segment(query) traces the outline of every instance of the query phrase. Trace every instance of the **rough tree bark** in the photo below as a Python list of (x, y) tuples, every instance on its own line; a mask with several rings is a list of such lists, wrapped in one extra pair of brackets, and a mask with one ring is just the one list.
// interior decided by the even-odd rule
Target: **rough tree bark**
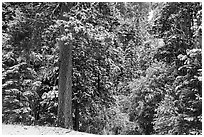
[[(71, 40), (67, 40), (70, 42), (65, 42), (61, 40), (59, 40), (58, 43), (60, 50), (60, 62), (59, 79), (59, 83), (58, 102), (58, 124), (61, 128), (62, 127), (72, 130), (70, 129), (73, 129), (72, 114), (72, 45)], [(67, 12), (67, 8), (68, 10), (70, 7), (64, 3), (61, 3), (61, 15), (58, 19), (67, 21), (66, 20), (63, 16), (64, 12)], [(66, 35), (66, 33), (64, 33), (64, 26), (61, 26), (61, 33), (62, 35)]]
[(72, 45), (71, 43), (65, 44), (65, 43), (61, 41), (59, 42), (60, 50), (60, 65), (59, 80), (59, 84), (58, 103), (58, 122), (59, 126), (64, 127), (70, 129), (72, 129), (72, 90), (72, 51)]

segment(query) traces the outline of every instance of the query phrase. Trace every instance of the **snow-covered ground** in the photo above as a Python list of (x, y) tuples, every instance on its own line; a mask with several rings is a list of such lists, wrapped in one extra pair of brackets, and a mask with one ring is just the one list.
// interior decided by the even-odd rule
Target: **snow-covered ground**
[(2, 124), (2, 134), (5, 135), (92, 135), (87, 133), (75, 131), (70, 131), (67, 129), (58, 127), (54, 127), (38, 126), (30, 126), (18, 125), (14, 125), (8, 124), (10, 125)]

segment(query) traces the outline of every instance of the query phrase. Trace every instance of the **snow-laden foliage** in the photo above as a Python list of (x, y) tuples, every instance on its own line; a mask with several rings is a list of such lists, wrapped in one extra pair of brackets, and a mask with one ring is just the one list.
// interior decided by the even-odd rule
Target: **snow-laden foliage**
[(28, 125), (43, 125), (58, 126), (58, 109), (60, 58), (60, 41), (67, 45), (72, 44), (72, 117), (74, 130), (97, 134), (128, 134), (132, 135), (155, 134), (201, 134), (202, 128), (202, 62), (201, 54), (202, 32), (202, 7), (201, 3), (194, 2), (190, 3), (163, 3), (113, 2), (109, 3), (95, 2), (79, 2), (65, 3), (55, 2), (51, 3), (35, 2), (24, 3), (4, 2), (2, 6), (2, 117), (3, 123), (20, 123)]

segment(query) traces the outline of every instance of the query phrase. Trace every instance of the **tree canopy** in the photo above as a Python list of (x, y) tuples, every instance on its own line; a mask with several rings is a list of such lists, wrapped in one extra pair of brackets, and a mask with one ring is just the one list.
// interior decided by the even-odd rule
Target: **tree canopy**
[(149, 135), (153, 134), (184, 135), (192, 135), (202, 134), (202, 58), (201, 53), (202, 45), (202, 2), (167, 2), (163, 3), (143, 2), (2, 2), (2, 123), (19, 123), (27, 125), (40, 125), (59, 126), (90, 133), (97, 134)]

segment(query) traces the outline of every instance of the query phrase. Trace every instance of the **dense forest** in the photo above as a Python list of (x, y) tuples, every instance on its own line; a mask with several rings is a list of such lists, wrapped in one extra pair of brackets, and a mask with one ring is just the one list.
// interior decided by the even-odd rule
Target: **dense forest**
[(202, 2), (196, 2), (126, 2), (49, 2), (3, 2), (2, 7), (2, 122), (8, 124), (38, 125), (45, 126), (57, 126), (82, 132), (107, 135), (150, 135), (154, 134), (169, 135), (202, 135), (202, 58), (201, 54), (202, 44)]

